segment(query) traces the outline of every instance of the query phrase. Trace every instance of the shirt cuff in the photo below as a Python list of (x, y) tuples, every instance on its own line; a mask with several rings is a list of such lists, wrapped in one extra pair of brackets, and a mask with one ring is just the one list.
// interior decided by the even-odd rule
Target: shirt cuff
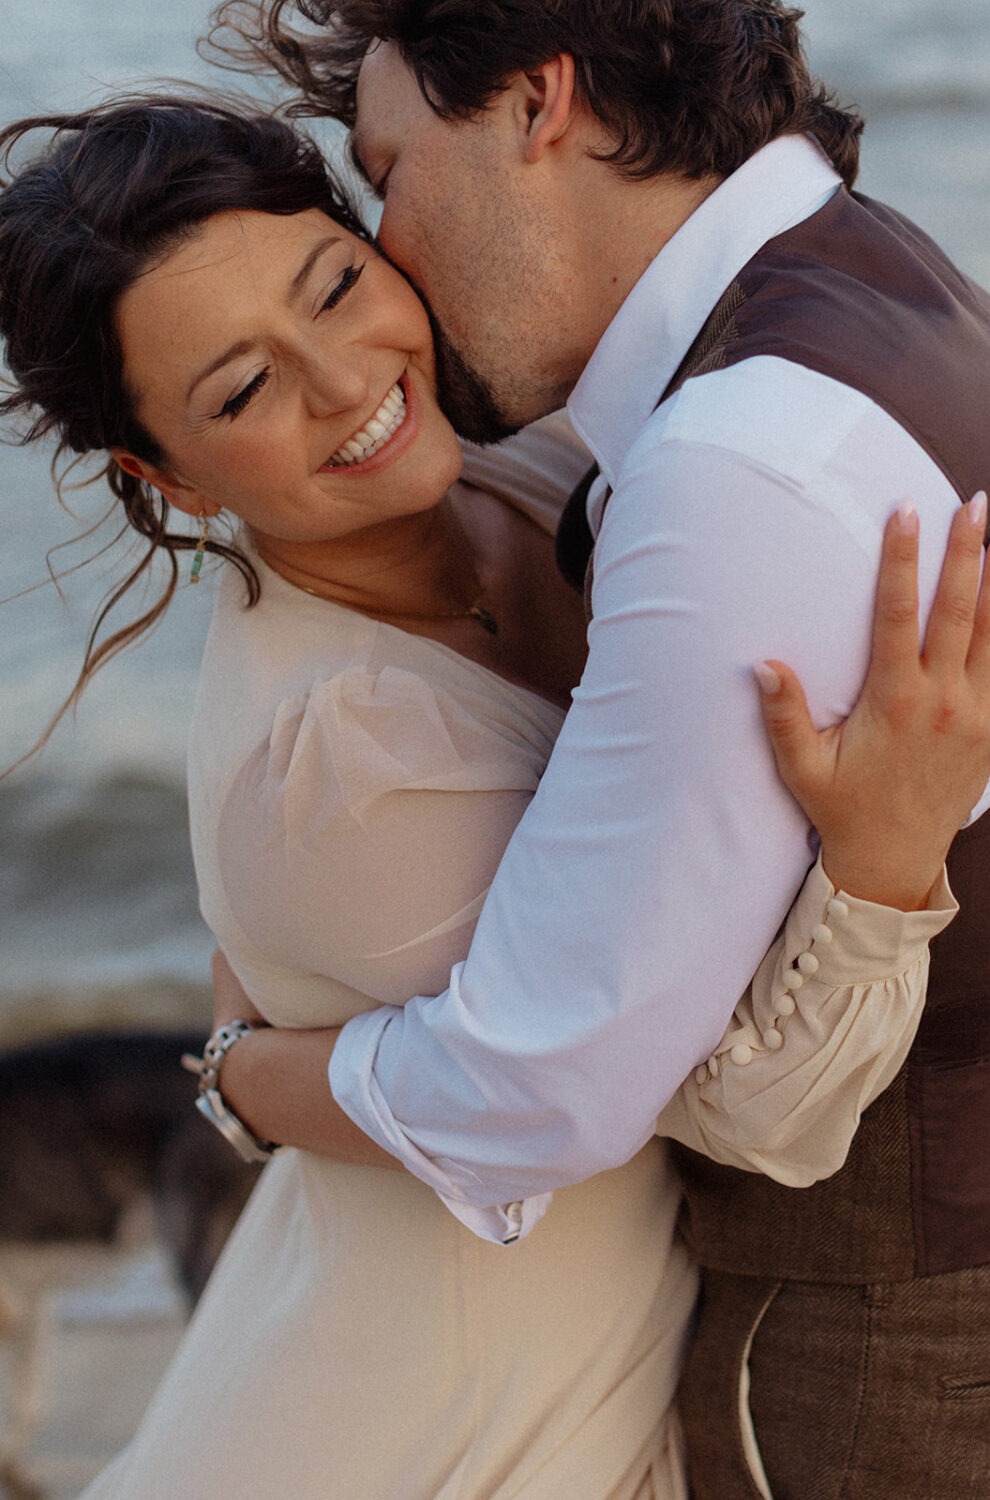
[(836, 890), (823, 870), (820, 853), (786, 921), (788, 938), (810, 933), (815, 940), (815, 976), (820, 982), (832, 986), (864, 984), (904, 970), (920, 958), (930, 940), (943, 930), (959, 910), (944, 870), (930, 892), (926, 909), (908, 912), (871, 903)]
[(552, 1200), (552, 1194), (541, 1194), (495, 1208), (480, 1209), (436, 1189), (438, 1198), (459, 1221), (478, 1237), (490, 1242), (508, 1246), (525, 1238), (545, 1214)]
[(433, 1189), (450, 1212), (477, 1237), (496, 1244), (510, 1245), (526, 1237), (546, 1212), (552, 1200), (552, 1193), (539, 1194), (506, 1204), (478, 1207), (468, 1201), (458, 1187), (453, 1167), (425, 1155), (406, 1134), (392, 1114), (380, 1090), (373, 1067), (383, 1031), (397, 1009), (383, 1006), (350, 1019), (341, 1031), (332, 1053), (328, 1073), (331, 1091), (336, 1102), (364, 1133), (397, 1158), (410, 1172)]

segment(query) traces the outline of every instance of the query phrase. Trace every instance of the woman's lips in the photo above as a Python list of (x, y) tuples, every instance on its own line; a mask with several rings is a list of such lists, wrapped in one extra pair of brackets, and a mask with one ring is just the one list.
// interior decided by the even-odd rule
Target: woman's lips
[(375, 414), (321, 466), (321, 472), (331, 472), (336, 476), (355, 476), (369, 473), (391, 462), (412, 439), (418, 426), (418, 406), (411, 384), (405, 376), (389, 390)]

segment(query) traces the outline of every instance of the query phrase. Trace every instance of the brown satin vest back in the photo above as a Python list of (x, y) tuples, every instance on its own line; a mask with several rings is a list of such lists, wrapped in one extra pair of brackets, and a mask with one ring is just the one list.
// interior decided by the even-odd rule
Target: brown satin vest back
[[(854, 1282), (928, 1275), (990, 1262), (990, 814), (956, 837), (949, 859), (950, 879), (962, 910), (933, 946), (927, 1005), (916, 1042), (898, 1079), (865, 1114), (843, 1170), (806, 1190), (786, 1189), (764, 1177), (718, 1166), (684, 1147), (675, 1151), (686, 1189), (682, 1228), (694, 1255), (705, 1265), (736, 1273), (784, 1278)], [(669, 395), (691, 376), (758, 355), (775, 355), (810, 367), (868, 395), (900, 423), (940, 466), (964, 499), (990, 483), (990, 297), (963, 277), (920, 231), (884, 207), (840, 191), (820, 213), (767, 245), (741, 272), (676, 376)]]
[[(899, 1077), (865, 1114), (844, 1168), (833, 1177), (808, 1189), (787, 1189), (762, 1176), (720, 1166), (682, 1146), (674, 1148), (686, 1191), (681, 1227), (693, 1254), (704, 1265), (739, 1275), (852, 1283), (910, 1278), (990, 1263), (990, 813), (956, 837), (949, 858), (950, 878), (961, 913), (933, 943), (927, 1005), (916, 1042)], [(990, 485), (990, 297), (957, 270), (921, 231), (884, 206), (841, 190), (818, 214), (765, 245), (726, 291), (662, 398), (667, 400), (689, 379), (759, 356), (776, 356), (808, 367), (865, 393), (911, 434), (949, 478), (963, 499)], [(582, 534), (572, 515), (571, 536)]]

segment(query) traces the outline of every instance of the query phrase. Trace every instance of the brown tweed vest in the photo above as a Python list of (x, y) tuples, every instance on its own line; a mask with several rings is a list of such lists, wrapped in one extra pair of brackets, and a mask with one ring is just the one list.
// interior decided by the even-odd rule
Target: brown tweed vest
[[(804, 1190), (786, 1189), (762, 1176), (717, 1165), (686, 1148), (674, 1147), (686, 1192), (681, 1228), (695, 1258), (705, 1266), (742, 1275), (850, 1283), (905, 1279), (990, 1263), (990, 821), (990, 814), (956, 838), (949, 856), (950, 879), (962, 911), (933, 945), (927, 1006), (918, 1036), (901, 1075), (864, 1116), (844, 1169), (829, 1180)], [(806, 366), (861, 391), (886, 410), (927, 451), (965, 500), (978, 488), (990, 488), (990, 297), (960, 274), (919, 230), (882, 205), (841, 190), (818, 214), (767, 244), (741, 272), (719, 303), (661, 399), (668, 399), (689, 379), (765, 354)], [(579, 576), (578, 548), (591, 542), (572, 511), (560, 534), (565, 574)]]

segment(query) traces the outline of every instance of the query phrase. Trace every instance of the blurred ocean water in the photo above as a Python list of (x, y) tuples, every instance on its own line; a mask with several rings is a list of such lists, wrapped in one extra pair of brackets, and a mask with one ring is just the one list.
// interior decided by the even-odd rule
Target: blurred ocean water
[[(155, 637), (108, 667), (89, 691), (74, 722), (62, 728), (41, 758), (0, 786), (0, 1039), (90, 1019), (205, 1017), (202, 988), (211, 943), (198, 918), (187, 840), (182, 771), (185, 735), (212, 591), (184, 589)], [(807, 0), (806, 29), (812, 64), (845, 99), (857, 102), (868, 118), (862, 187), (899, 207), (934, 234), (965, 270), (990, 285), (990, 15), (986, 0)], [(21, 595), (0, 607), (0, 766), (10, 763), (32, 743), (74, 680), (93, 607), (120, 571), (120, 554), (66, 580), (62, 599), (50, 585), (22, 593), (45, 578), (46, 555), (83, 529), (58, 509), (44, 453), (0, 446), (0, 598)], [(230, 88), (232, 79), (198, 59), (194, 41), (205, 28), (209, 0), (127, 0), (48, 0), (41, 8), (0, 0), (0, 118), (82, 106), (111, 92), (165, 76)], [(98, 487), (73, 497), (80, 517), (92, 521), (105, 506)], [(52, 555), (56, 571), (83, 554), (70, 549)]]

